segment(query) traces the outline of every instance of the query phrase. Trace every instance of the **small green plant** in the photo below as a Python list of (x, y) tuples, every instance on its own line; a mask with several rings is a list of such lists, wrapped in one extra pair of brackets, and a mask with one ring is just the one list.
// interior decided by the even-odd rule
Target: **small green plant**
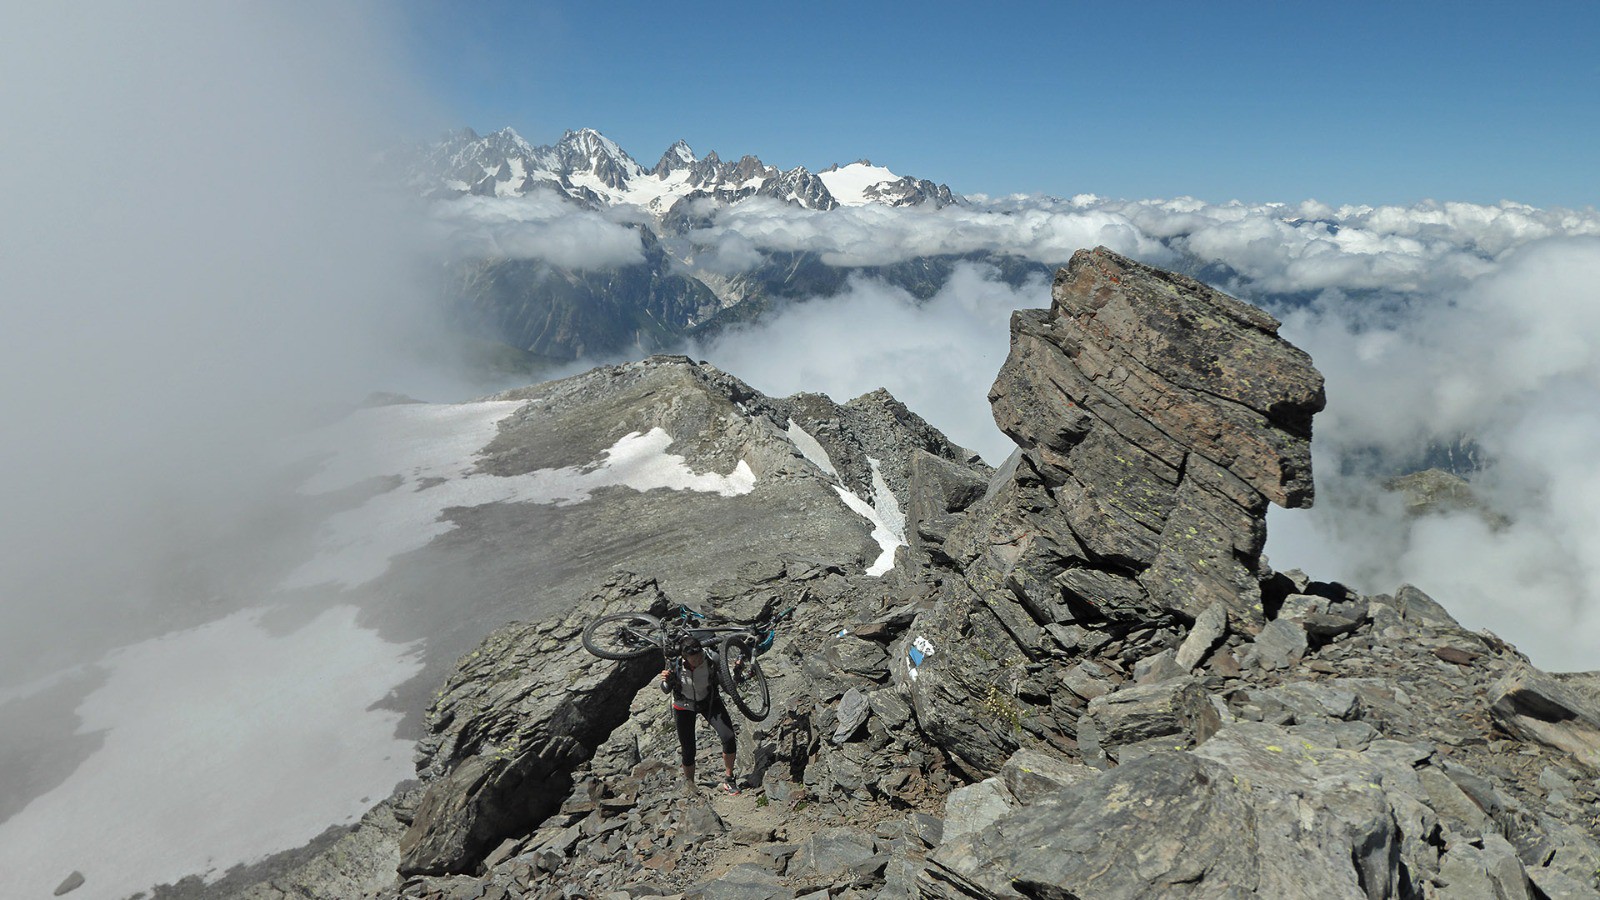
[(991, 685), (986, 696), (979, 704), (992, 720), (1009, 725), (1014, 733), (1021, 731), (1021, 713), (1014, 701), (996, 686)]
[(769, 803), (769, 798), (765, 795), (759, 795), (756, 800), (756, 806), (759, 808), (765, 808)]

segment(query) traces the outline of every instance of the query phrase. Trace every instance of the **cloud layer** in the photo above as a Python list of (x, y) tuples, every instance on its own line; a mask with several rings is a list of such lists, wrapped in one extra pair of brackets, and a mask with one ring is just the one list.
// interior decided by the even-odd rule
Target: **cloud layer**
[[(1593, 211), (1542, 210), (1520, 205), (1424, 204), (1405, 208), (1210, 205), (1190, 200), (1128, 202), (1081, 197), (1064, 200), (1025, 198), (979, 201), (976, 209), (928, 210), (859, 209), (820, 213), (748, 203), (725, 210), (696, 238), (717, 254), (812, 250), (838, 265), (881, 265), (924, 253), (994, 250), (1057, 262), (1079, 246), (1100, 242), (1158, 264), (1187, 266), (1284, 318), (1284, 335), (1309, 350), (1327, 378), (1330, 404), (1317, 423), (1318, 508), (1273, 514), (1269, 551), (1275, 565), (1380, 593), (1410, 581), (1440, 598), (1470, 626), (1494, 628), (1550, 668), (1600, 669), (1600, 513), (1600, 480), (1589, 473), (1600, 422), (1600, 217)], [(984, 396), (1004, 355), (1009, 310), (1048, 304), (1048, 286), (1041, 282), (1012, 290), (981, 265), (962, 266), (933, 300), (920, 304), (897, 288), (859, 277), (841, 294), (796, 305), (757, 327), (727, 335), (703, 355), (771, 393), (818, 389), (844, 400), (882, 385), (962, 443), (997, 463), (1011, 447), (992, 425)], [(1474, 489), (1510, 525), (1496, 526), (1472, 513), (1408, 518), (1398, 497), (1380, 490), (1381, 476), (1449, 445), (1476, 447), (1482, 470), (1470, 474)]]
[(0, 149), (0, 283), (6, 286), (0, 302), (0, 405), (7, 411), (0, 465), (11, 485), (0, 531), (0, 576), (9, 594), (0, 610), (0, 683), (36, 656), (65, 666), (70, 644), (150, 619), (145, 603), (192, 575), (175, 561), (251, 514), (263, 446), (317, 406), (357, 400), (373, 389), (408, 389), (416, 369), (407, 351), (433, 324), (419, 273), (423, 224), (351, 173), (350, 163), (380, 151), (397, 130), (385, 114), (402, 82), (370, 10), (358, 3), (327, 9), (299, 3), (242, 5), (159, 0), (138, 5), (7, 4), (0, 17), (0, 112), (15, 136)]
[(440, 238), (458, 258), (494, 258), (537, 259), (570, 269), (599, 269), (644, 263), (639, 232), (616, 220), (618, 216), (581, 208), (546, 192), (536, 192), (520, 197), (490, 197), (468, 196), (435, 203), (432, 216), (440, 228)]
[[(1415, 299), (1379, 318), (1335, 291), (1286, 319), (1284, 333), (1310, 351), (1328, 379), (1329, 409), (1318, 419), (1315, 449), (1320, 494), (1318, 509), (1273, 514), (1269, 553), (1283, 566), (1304, 558), (1319, 577), (1339, 578), (1372, 591), (1410, 581), (1445, 602), (1468, 626), (1492, 628), (1551, 668), (1600, 669), (1600, 523), (1600, 481), (1593, 462), (1600, 437), (1600, 237), (1541, 239), (1510, 252), (1487, 273), (1456, 293)], [(1510, 524), (1500, 526), (1470, 511), (1408, 520), (1393, 499), (1375, 495), (1373, 480), (1344, 472), (1376, 452), (1393, 460), (1416, 456), (1429, 447), (1464, 442), (1476, 444), (1485, 463), (1471, 478), (1477, 495)]]

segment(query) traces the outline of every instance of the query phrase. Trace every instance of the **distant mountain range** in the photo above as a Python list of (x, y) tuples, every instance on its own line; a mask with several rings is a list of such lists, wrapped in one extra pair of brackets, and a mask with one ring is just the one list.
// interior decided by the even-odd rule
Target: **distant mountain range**
[(731, 203), (752, 197), (766, 197), (807, 209), (824, 210), (875, 203), (896, 207), (928, 204), (939, 207), (961, 202), (946, 185), (894, 173), (865, 159), (813, 173), (802, 166), (783, 171), (747, 154), (735, 162), (723, 161), (714, 150), (701, 158), (681, 139), (666, 150), (651, 170), (643, 167), (611, 140), (592, 128), (569, 131), (553, 146), (533, 146), (509, 127), (483, 137), (466, 128), (427, 150), (413, 171), (413, 182), (426, 193), (513, 197), (544, 189), (591, 208), (630, 204), (668, 221), (685, 221), (688, 204), (699, 198)]
[(434, 144), (414, 149), (405, 172), (408, 184), (422, 196), (445, 203), (468, 198), (554, 197), (581, 210), (617, 213), (618, 224), (638, 231), (642, 262), (590, 270), (558, 265), (537, 257), (482, 256), (455, 260), (447, 266), (446, 295), (459, 327), (491, 348), (492, 365), (536, 372), (580, 359), (617, 360), (681, 348), (687, 339), (708, 337), (730, 324), (756, 321), (790, 302), (839, 293), (853, 273), (900, 287), (922, 300), (932, 296), (962, 260), (990, 262), (1014, 285), (1054, 268), (1017, 257), (985, 253), (931, 255), (883, 266), (831, 266), (817, 250), (766, 252), (739, 271), (705, 264), (706, 247), (699, 243), (717, 211), (757, 197), (816, 212), (863, 206), (942, 208), (965, 202), (946, 185), (897, 173), (864, 159), (813, 173), (802, 166), (783, 171), (749, 154), (732, 163), (711, 152), (699, 157), (683, 140), (671, 145), (649, 170), (595, 129), (570, 130), (554, 146), (534, 146), (508, 127), (484, 136), (465, 128)]

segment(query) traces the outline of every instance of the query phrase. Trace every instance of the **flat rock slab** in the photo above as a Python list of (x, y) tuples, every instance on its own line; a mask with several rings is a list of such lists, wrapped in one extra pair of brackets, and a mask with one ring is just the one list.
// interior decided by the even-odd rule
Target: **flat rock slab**
[(1496, 684), (1490, 693), (1495, 699), (1492, 709), (1496, 721), (1510, 733), (1563, 750), (1592, 769), (1600, 770), (1600, 696), (1583, 688), (1580, 682), (1568, 683), (1528, 666), (1521, 666)]

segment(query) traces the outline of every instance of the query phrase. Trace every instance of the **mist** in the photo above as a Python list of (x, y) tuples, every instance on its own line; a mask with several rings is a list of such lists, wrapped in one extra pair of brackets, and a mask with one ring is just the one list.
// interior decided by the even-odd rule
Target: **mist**
[[(1269, 523), (1269, 553), (1278, 567), (1294, 564), (1369, 591), (1388, 591), (1407, 581), (1438, 598), (1468, 627), (1488, 628), (1515, 643), (1543, 667), (1560, 670), (1600, 669), (1600, 479), (1593, 466), (1600, 428), (1600, 238), (1547, 238), (1519, 247), (1462, 291), (1376, 317), (1336, 292), (1286, 319), (1284, 333), (1309, 351), (1327, 379), (1329, 407), (1318, 419), (1314, 449), (1319, 503), (1311, 511), (1275, 511)], [(1393, 461), (1419, 456), (1428, 446), (1468, 441), (1478, 446), (1482, 461), (1468, 479), (1484, 508), (1409, 516), (1351, 461), (1376, 453)]]
[(840, 294), (793, 305), (758, 325), (731, 330), (716, 341), (691, 351), (770, 395), (781, 396), (802, 391), (826, 394), (841, 403), (881, 387), (945, 432), (953, 441), (979, 453), (993, 465), (1003, 461), (1015, 445), (993, 425), (986, 394), (1009, 349), (1009, 319), (1013, 310), (1049, 305), (1049, 285), (1040, 277), (1015, 288), (997, 279), (993, 268), (978, 264), (958, 264), (946, 284), (928, 301), (919, 301), (903, 289), (858, 276)]
[(0, 32), (0, 111), (12, 136), (0, 154), (6, 213), (0, 224), (0, 332), (7, 336), (0, 381), (7, 421), (0, 456), (8, 476), (7, 513), (0, 527), (0, 565), (6, 596), (0, 612), (0, 683), (91, 657), (126, 628), (148, 629), (152, 598), (182, 589), (207, 602), (227, 588), (193, 567), (194, 551), (256, 517), (268, 447), (316, 412), (419, 381), (412, 351), (431, 324), (420, 259), (421, 217), (380, 188), (371, 159), (400, 133), (396, 113), (412, 100), (372, 10), (361, 4), (217, 4), (166, 0), (145, 4), (8, 4)]
[(425, 99), (412, 89), (375, 5), (160, 1), (136, 4), (6, 4), (0, 14), (0, 114), (11, 136), (0, 151), (0, 335), (6, 516), (0, 519), (0, 710), (0, 866), (9, 892), (43, 897), (75, 868), (90, 880), (75, 896), (118, 897), (302, 844), (334, 821), (350, 821), (411, 771), (398, 711), (382, 707), (390, 690), (419, 672), (418, 647), (386, 641), (334, 597), (283, 617), (292, 599), (275, 588), (312, 533), (316, 518), (293, 490), (316, 459), (296, 463), (282, 451), (285, 437), (352, 410), (374, 390), (453, 394), (460, 387), (439, 350), (431, 227), (421, 203), (400, 197), (379, 158), (407, 132)]

